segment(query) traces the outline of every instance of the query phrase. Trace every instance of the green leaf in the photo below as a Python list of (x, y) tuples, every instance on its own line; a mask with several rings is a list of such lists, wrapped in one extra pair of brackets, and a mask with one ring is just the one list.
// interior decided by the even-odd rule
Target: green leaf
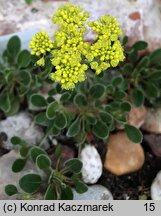
[(10, 55), (15, 58), (19, 52), (21, 47), (21, 42), (18, 36), (13, 36), (13, 38), (12, 36), (8, 42), (7, 46), (7, 50)]
[(161, 48), (160, 48), (158, 49), (157, 49), (153, 52), (150, 54), (150, 65), (151, 65), (155, 64), (153, 65), (157, 64), (156, 65), (160, 64), (161, 56)]
[(109, 130), (105, 123), (99, 120), (96, 124), (95, 126), (94, 124), (92, 131), (94, 135), (101, 139), (107, 139), (109, 135)]
[(123, 46), (128, 43), (128, 36), (124, 36), (122, 42), (122, 44)]
[(67, 123), (67, 120), (65, 115), (62, 111), (61, 113), (59, 113), (56, 115), (54, 123), (55, 127), (59, 128), (57, 129), (62, 129), (66, 127)]
[(61, 200), (73, 200), (73, 193), (72, 189), (68, 186), (66, 186), (66, 187), (62, 189), (61, 196)]
[(18, 193), (18, 191), (15, 185), (9, 184), (10, 185), (6, 185), (5, 188), (5, 193), (9, 196), (10, 196), (14, 195)]
[(142, 106), (144, 103), (144, 95), (143, 94), (140, 90), (134, 89), (132, 92), (131, 98), (134, 105), (138, 107)]
[(50, 167), (51, 165), (51, 161), (49, 157), (46, 155), (42, 154), (40, 155), (36, 158), (36, 162), (37, 166), (41, 169), (46, 169)]
[(40, 187), (42, 180), (41, 181), (41, 176), (37, 174), (28, 174), (26, 175), (25, 175), (20, 179), (19, 184), (22, 190), (27, 193), (33, 193), (37, 191)]
[(161, 77), (161, 71), (156, 71), (154, 72), (149, 74), (147, 78), (148, 78), (149, 82), (152, 81), (160, 81)]
[(122, 84), (123, 80), (123, 78), (121, 77), (116, 77), (112, 79), (112, 85), (116, 87), (117, 86)]
[(115, 99), (122, 100), (124, 97), (125, 99), (126, 93), (122, 91), (121, 91), (116, 91), (114, 95)]
[(16, 160), (15, 160), (12, 166), (12, 171), (16, 173), (19, 172), (25, 167), (26, 161), (25, 159), (18, 159)]
[(27, 50), (23, 50), (19, 53), (17, 61), (18, 63), (18, 67), (20, 68), (24, 68), (28, 66), (30, 64), (31, 60), (31, 56), (29, 51)]
[(100, 118), (102, 121), (103, 122), (107, 124), (108, 125), (110, 125), (113, 121), (113, 117), (111, 116), (112, 115), (107, 112), (100, 112), (99, 114)]
[(35, 106), (38, 107), (45, 107), (47, 104), (45, 99), (42, 95), (36, 94), (32, 94), (30, 98), (31, 103)]
[(48, 126), (49, 125), (49, 121), (47, 117), (45, 112), (43, 112), (39, 113), (38, 115), (36, 115), (34, 120), (36, 124), (38, 124), (42, 126)]
[(103, 96), (103, 95), (105, 91), (105, 86), (101, 84), (96, 84), (92, 86), (89, 91), (91, 95), (93, 98), (97, 99)]
[(22, 70), (24, 71), (20, 71), (20, 73), (18, 75), (18, 79), (22, 85), (23, 84), (24, 86), (28, 86), (26, 87), (30, 86), (32, 79), (30, 72), (26, 71)]
[(58, 136), (60, 133), (60, 129), (54, 126), (52, 129), (52, 135), (54, 136)]
[(139, 41), (137, 42), (133, 45), (133, 48), (138, 51), (146, 49), (148, 47), (148, 43), (144, 41)]
[(71, 95), (69, 92), (66, 92), (62, 94), (60, 100), (62, 102), (66, 102), (70, 99)]
[(95, 115), (91, 113), (87, 113), (86, 116), (86, 121), (88, 121), (88, 123), (92, 124), (90, 125), (95, 125), (97, 121), (97, 120)]
[(137, 143), (141, 143), (143, 139), (143, 136), (140, 130), (135, 127), (131, 125), (126, 124), (125, 127), (125, 131), (128, 137), (132, 142)]
[(85, 96), (86, 95), (81, 94), (77, 94), (74, 98), (74, 104), (79, 108), (86, 106), (87, 106), (87, 100)]
[(53, 102), (49, 104), (47, 108), (46, 115), (48, 119), (52, 119), (55, 118), (55, 114), (59, 107), (59, 105), (57, 101), (53, 101)]
[(121, 111), (126, 112), (130, 112), (131, 110), (131, 104), (127, 102), (123, 102), (121, 105)]
[(44, 197), (44, 200), (57, 200), (58, 196), (57, 198), (56, 188), (54, 187), (57, 187), (53, 184), (50, 184), (47, 189)]
[(147, 97), (152, 98), (156, 98), (160, 96), (160, 91), (155, 84), (151, 83), (147, 83), (144, 90), (147, 96)]
[(131, 72), (133, 69), (133, 65), (130, 63), (125, 63), (127, 64), (123, 64), (125, 65), (121, 68), (124, 73), (131, 73)]
[(25, 143), (25, 141), (20, 138), (21, 137), (15, 136), (11, 138), (11, 143), (14, 145), (24, 145)]
[(11, 106), (10, 99), (8, 94), (4, 94), (0, 96), (0, 109), (4, 112), (9, 112), (11, 108)]
[(7, 117), (8, 116), (11, 116), (16, 114), (19, 110), (20, 106), (20, 102), (18, 97), (14, 97), (10, 99), (12, 100), (10, 102), (12, 106), (11, 107), (9, 111), (5, 113)]
[(149, 61), (150, 63), (149, 56), (144, 56), (140, 61), (137, 66), (138, 69), (145, 68), (149, 66)]
[(81, 161), (79, 159), (75, 158), (67, 160), (64, 164), (66, 168), (67, 167), (71, 172), (76, 173), (80, 173), (83, 165)]
[(26, 3), (30, 5), (31, 3), (32, 5), (33, 0), (25, 0)]
[(137, 50), (133, 50), (130, 54), (129, 52), (129, 56), (128, 56), (130, 61), (132, 62), (136, 62), (137, 61), (139, 57), (138, 52)]
[(28, 153), (29, 149), (28, 147), (22, 146), (19, 151), (20, 151), (20, 155), (23, 157), (26, 157)]
[(30, 154), (33, 161), (36, 162), (37, 157), (42, 154), (46, 155), (47, 154), (42, 148), (35, 146), (36, 147), (32, 147), (30, 150)]
[(79, 134), (77, 133), (79, 133), (81, 128), (80, 125), (80, 120), (78, 117), (70, 126), (68, 129), (67, 134), (68, 137), (75, 137), (75, 136)]
[(88, 189), (87, 185), (81, 181), (76, 181), (75, 184), (75, 190), (79, 193), (81, 194), (86, 192)]

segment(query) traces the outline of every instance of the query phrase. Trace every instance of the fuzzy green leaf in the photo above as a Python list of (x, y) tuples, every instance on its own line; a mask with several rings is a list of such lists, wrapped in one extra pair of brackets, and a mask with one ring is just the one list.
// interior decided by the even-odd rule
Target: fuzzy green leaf
[(68, 186), (66, 186), (66, 187), (62, 189), (61, 196), (61, 200), (73, 200), (73, 193), (72, 189)]
[(47, 104), (45, 99), (42, 95), (36, 94), (32, 94), (30, 98), (31, 103), (35, 106), (38, 107), (45, 107)]
[(46, 118), (46, 113), (44, 112), (39, 113), (38, 115), (36, 115), (34, 120), (36, 124), (38, 124), (42, 126), (48, 126), (49, 125), (49, 121), (47, 117)]
[(109, 135), (109, 130), (105, 123), (99, 120), (93, 127), (92, 131), (94, 135), (101, 139), (107, 139)]
[(130, 112), (131, 110), (131, 104), (127, 102), (123, 102), (121, 105), (121, 111), (126, 112)]
[(138, 51), (146, 49), (148, 47), (148, 43), (144, 41), (139, 41), (137, 42), (133, 45), (133, 48)]
[(55, 118), (55, 114), (59, 107), (59, 105), (57, 101), (54, 101), (48, 105), (46, 113), (47, 118), (50, 119), (50, 120)]
[(74, 104), (79, 108), (86, 106), (87, 106), (87, 100), (85, 96), (86, 95), (81, 94), (77, 94), (74, 98)]
[(132, 95), (131, 96), (133, 104), (138, 107), (142, 106), (144, 103), (144, 96), (142, 92), (139, 90), (135, 89), (132, 91)]
[(4, 95), (0, 96), (0, 108), (4, 113), (5, 111), (5, 113), (10, 111), (11, 107), (11, 104), (10, 99), (8, 94), (2, 94)]
[(18, 159), (16, 160), (15, 160), (12, 166), (12, 171), (16, 173), (19, 172), (25, 167), (26, 161), (25, 159)]
[(46, 169), (50, 167), (51, 165), (51, 161), (49, 157), (46, 155), (42, 154), (40, 155), (36, 158), (36, 162), (37, 166), (41, 169)]
[(42, 154), (46, 155), (47, 153), (41, 148), (37, 146), (33, 147), (30, 149), (30, 155), (33, 161), (36, 162), (37, 157)]
[(148, 98), (156, 98), (160, 96), (160, 91), (158, 87), (157, 89), (157, 86), (155, 84), (151, 83), (147, 83), (144, 90)]
[(80, 120), (78, 117), (70, 126), (68, 129), (67, 134), (68, 137), (75, 137), (75, 136), (79, 134), (77, 133), (79, 133), (81, 128), (80, 125)]
[(9, 196), (10, 196), (14, 195), (18, 193), (17, 187), (15, 185), (9, 184), (10, 185), (6, 185), (5, 188), (5, 193)]
[(18, 67), (20, 68), (24, 68), (28, 66), (30, 64), (31, 60), (31, 56), (29, 51), (27, 50), (23, 50), (19, 53), (17, 61), (18, 63)]
[(160, 64), (161, 56), (161, 48), (157, 49), (153, 52), (150, 54), (150, 63), (151, 65), (155, 64), (159, 65), (157, 64)]
[(54, 184), (50, 184), (47, 189), (44, 197), (44, 200), (57, 200), (58, 199), (56, 191), (56, 186)]
[(19, 72), (21, 73), (18, 74), (18, 78), (20, 82), (21, 83), (25, 86), (29, 86), (31, 83), (32, 79), (31, 74), (27, 71), (23, 71), (25, 70)]
[(83, 165), (81, 161), (79, 159), (75, 158), (67, 160), (64, 164), (66, 168), (67, 167), (71, 172), (76, 173), (80, 173), (81, 170)]
[(21, 156), (24, 157), (26, 157), (28, 153), (29, 149), (28, 147), (22, 146), (19, 151)]
[(41, 176), (37, 174), (29, 174), (25, 175), (20, 179), (19, 184), (22, 190), (27, 193), (32, 193), (36, 192), (39, 188), (41, 184), (42, 180), (41, 181)]
[(62, 129), (66, 127), (67, 123), (67, 120), (65, 115), (62, 111), (61, 113), (59, 113), (56, 115), (54, 123), (55, 127), (59, 128), (57, 129)]
[(86, 192), (88, 189), (87, 185), (81, 181), (76, 181), (75, 184), (75, 190), (79, 193), (81, 194)]
[(132, 142), (137, 143), (141, 143), (143, 138), (143, 136), (140, 130), (135, 127), (131, 125), (126, 124), (125, 127), (125, 131), (128, 137)]
[(19, 52), (21, 47), (21, 42), (18, 36), (13, 36), (13, 38), (12, 36), (8, 42), (7, 46), (7, 50), (10, 55), (15, 58)]
[(91, 95), (94, 99), (98, 99), (98, 98), (102, 97), (105, 91), (105, 86), (101, 84), (96, 84), (92, 86), (89, 91)]
[(60, 99), (61, 102), (66, 102), (70, 99), (71, 95), (69, 92), (64, 92), (66, 93), (63, 93)]

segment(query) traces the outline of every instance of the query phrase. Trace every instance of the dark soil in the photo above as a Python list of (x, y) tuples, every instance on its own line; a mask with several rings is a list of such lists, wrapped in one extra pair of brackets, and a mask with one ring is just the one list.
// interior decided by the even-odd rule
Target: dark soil
[(150, 194), (150, 188), (153, 181), (158, 172), (161, 170), (161, 157), (157, 157), (152, 153), (150, 148), (147, 146), (145, 142), (142, 143), (145, 153), (145, 162), (143, 166), (139, 171), (129, 174), (121, 176), (117, 176), (112, 174), (109, 172), (104, 170), (103, 174), (98, 183), (103, 185), (109, 189), (113, 195), (114, 199), (117, 200), (127, 200), (127, 199), (131, 200), (146, 199), (150, 200), (151, 199)]

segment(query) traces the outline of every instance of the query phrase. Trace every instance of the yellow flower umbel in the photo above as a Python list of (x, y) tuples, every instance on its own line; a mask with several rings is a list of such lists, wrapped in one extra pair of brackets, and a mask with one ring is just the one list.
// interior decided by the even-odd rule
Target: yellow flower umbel
[(111, 16), (107, 15), (100, 18), (100, 22), (96, 21), (92, 22), (89, 22), (88, 24), (96, 34), (97, 41), (91, 46), (91, 52), (85, 56), (91, 62), (90, 64), (92, 69), (96, 70), (96, 74), (98, 74), (112, 66), (112, 67), (116, 67), (119, 63), (119, 62), (124, 60), (124, 56), (123, 49), (119, 40), (118, 37), (123, 34), (122, 30), (119, 27), (119, 23), (118, 23), (116, 18), (114, 18)]
[(87, 53), (90, 46), (89, 44), (83, 41), (83, 34), (86, 30), (84, 23), (88, 17), (88, 13), (81, 13), (83, 9), (79, 7), (74, 7), (69, 3), (58, 9), (58, 10), (52, 19), (54, 23), (59, 25), (61, 28), (55, 33), (54, 38), (54, 50), (52, 53), (53, 56), (52, 63), (55, 66), (56, 70), (55, 72), (50, 74), (50, 78), (54, 81), (62, 83), (62, 88), (67, 89), (73, 89), (76, 83), (83, 81), (87, 78), (85, 72), (87, 69), (87, 65), (82, 63), (82, 58), (84, 53)]
[(83, 12), (83, 9), (78, 6), (74, 6), (69, 3), (60, 7), (52, 18), (53, 23), (58, 25), (61, 28), (55, 32), (54, 37), (54, 44), (50, 39), (46, 32), (40, 32), (35, 35), (32, 39), (30, 43), (30, 47), (32, 50), (31, 54), (34, 55), (40, 56), (40, 59), (36, 62), (40, 66), (44, 66), (45, 62), (44, 57), (48, 51), (52, 56), (51, 61), (56, 70), (50, 74), (50, 78), (54, 81), (62, 84), (62, 88), (67, 90), (69, 89), (73, 89), (77, 83), (86, 80), (86, 72), (89, 65), (98, 74), (106, 70), (110, 67), (116, 67), (120, 61), (124, 61), (124, 56), (123, 49), (119, 40), (119, 36), (122, 35), (122, 31), (119, 26), (119, 24), (116, 19), (110, 16), (105, 16), (101, 17), (99, 21), (89, 22), (88, 24), (95, 33), (96, 31), (96, 40), (92, 45), (88, 42), (84, 42), (84, 34), (86, 31), (85, 23), (89, 16), (88, 12)]

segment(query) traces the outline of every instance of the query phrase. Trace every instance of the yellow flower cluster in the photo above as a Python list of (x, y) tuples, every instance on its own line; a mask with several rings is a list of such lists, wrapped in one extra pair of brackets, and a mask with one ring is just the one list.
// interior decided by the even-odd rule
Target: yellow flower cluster
[(34, 38), (33, 36), (32, 38), (29, 46), (32, 50), (31, 54), (33, 55), (40, 56), (41, 54), (45, 55), (47, 53), (45, 52), (50, 52), (53, 48), (53, 43), (49, 38), (48, 34), (46, 32), (42, 31), (40, 32), (35, 34)]
[(52, 55), (51, 61), (56, 70), (50, 74), (50, 78), (54, 81), (62, 83), (62, 89), (73, 89), (76, 83), (86, 80), (86, 72), (88, 68), (87, 63), (98, 74), (112, 66), (112, 67), (116, 67), (120, 61), (124, 61), (124, 56), (123, 49), (120, 42), (118, 37), (123, 34), (116, 19), (111, 16), (105, 16), (101, 17), (99, 21), (88, 22), (88, 24), (95, 33), (96, 31), (96, 40), (92, 45), (88, 42), (84, 42), (84, 33), (86, 32), (85, 21), (88, 19), (89, 15), (87, 12), (83, 12), (83, 9), (78, 6), (74, 6), (69, 3), (60, 7), (52, 18), (53, 23), (58, 25), (61, 28), (55, 32), (54, 37), (54, 43), (50, 40), (48, 34), (43, 31), (36, 34), (32, 39), (30, 43), (30, 47), (32, 50), (31, 54), (36, 55), (42, 57), (36, 62), (40, 66), (44, 66), (45, 63), (44, 56), (49, 51)]
[(96, 21), (92, 22), (89, 22), (88, 24), (96, 34), (97, 41), (91, 46), (91, 52), (89, 52), (86, 56), (87, 60), (91, 62), (90, 64), (92, 69), (96, 70), (96, 74), (98, 74), (110, 67), (116, 67), (119, 63), (119, 62), (124, 60), (124, 56), (123, 49), (119, 40), (118, 37), (123, 34), (122, 30), (120, 29), (119, 24), (116, 19), (109, 15), (100, 18), (100, 22)]
[(87, 65), (82, 63), (82, 55), (87, 54), (90, 46), (89, 44), (83, 41), (83, 34), (86, 30), (84, 23), (88, 17), (88, 13), (81, 13), (82, 9), (79, 7), (74, 7), (69, 3), (64, 6), (58, 9), (57, 13), (54, 15), (52, 19), (54, 23), (59, 25), (61, 28), (55, 33), (54, 38), (54, 49), (52, 53), (53, 57), (52, 62), (56, 69), (56, 71), (50, 74), (50, 78), (54, 81), (62, 83), (62, 89), (73, 89), (76, 83), (83, 81), (87, 78), (85, 72), (87, 69)]

